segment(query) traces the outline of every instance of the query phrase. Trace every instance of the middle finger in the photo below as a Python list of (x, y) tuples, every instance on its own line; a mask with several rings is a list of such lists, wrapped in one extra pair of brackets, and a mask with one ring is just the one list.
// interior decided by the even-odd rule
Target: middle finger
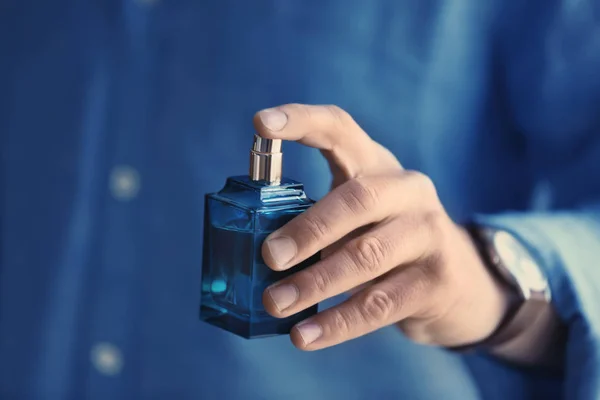
[(415, 261), (424, 255), (430, 241), (430, 230), (423, 224), (419, 224), (416, 219), (407, 216), (390, 220), (376, 226), (361, 236), (352, 240), (331, 255), (310, 267), (298, 272), (268, 288), (263, 295), (263, 302), (267, 311), (275, 317), (284, 317), (294, 314), (322, 301), (346, 292), (360, 285), (382, 276), (397, 266)]

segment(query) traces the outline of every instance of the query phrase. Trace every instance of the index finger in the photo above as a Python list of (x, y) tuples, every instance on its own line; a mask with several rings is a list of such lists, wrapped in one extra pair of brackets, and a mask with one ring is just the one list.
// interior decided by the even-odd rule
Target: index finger
[(296, 141), (307, 146), (320, 149), (329, 162), (341, 170), (347, 178), (357, 177), (364, 168), (377, 162), (375, 152), (368, 150), (374, 148), (375, 143), (359, 126), (348, 113), (336, 106), (326, 105), (312, 105), (289, 104), (261, 111), (255, 115), (254, 122), (255, 128), (259, 135), (266, 138)]

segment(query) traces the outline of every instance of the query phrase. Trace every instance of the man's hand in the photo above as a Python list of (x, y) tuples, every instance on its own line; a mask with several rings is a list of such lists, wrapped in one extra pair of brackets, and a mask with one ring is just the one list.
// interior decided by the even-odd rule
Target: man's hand
[(395, 323), (410, 338), (419, 343), (447, 346), (456, 346), (479, 341), (490, 335), (502, 320), (508, 306), (507, 296), (482, 263), (467, 232), (451, 220), (439, 200), (434, 185), (430, 179), (419, 172), (407, 171), (389, 151), (371, 139), (346, 112), (334, 106), (312, 106), (291, 104), (259, 112), (255, 118), (255, 127), (261, 136), (294, 141), (320, 149), (328, 161), (334, 178), (331, 192), (311, 208), (268, 237), (262, 248), (263, 258), (274, 271), (288, 269), (323, 249), (324, 256), (320, 262), (277, 283), (265, 291), (263, 301), (268, 312), (277, 317), (289, 316), (331, 297), (347, 292), (353, 293), (348, 300), (297, 325), (291, 332), (292, 342), (303, 350), (315, 350), (335, 345)]

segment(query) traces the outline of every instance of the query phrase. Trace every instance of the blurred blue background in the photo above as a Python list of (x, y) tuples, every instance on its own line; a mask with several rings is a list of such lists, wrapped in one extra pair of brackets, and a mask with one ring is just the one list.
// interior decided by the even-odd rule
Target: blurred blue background
[[(597, 202), (600, 197), (600, 147), (598, 139), (600, 93), (597, 8), (592, 1), (304, 0), (205, 0), (3, 0), (0, 4), (1, 261), (0, 266), (0, 397), (8, 399), (260, 399), (523, 398), (561, 391), (562, 379), (527, 374), (483, 357), (462, 357), (408, 343), (393, 327), (318, 353), (301, 353), (284, 337), (249, 342), (197, 321), (202, 240), (203, 194), (221, 189), (227, 176), (247, 173), (254, 112), (283, 103), (336, 104), (348, 111), (372, 137), (390, 149), (407, 168), (419, 169), (432, 176), (447, 210), (459, 222), (477, 213), (568, 209)], [(305, 182), (308, 194), (317, 199), (328, 192), (330, 174), (319, 153), (292, 143), (284, 143), (284, 175)]]

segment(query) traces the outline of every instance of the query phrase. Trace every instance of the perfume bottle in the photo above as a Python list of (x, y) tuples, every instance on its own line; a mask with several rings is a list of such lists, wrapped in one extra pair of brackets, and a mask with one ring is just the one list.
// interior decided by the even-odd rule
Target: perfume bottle
[(200, 319), (245, 338), (254, 338), (288, 334), (294, 325), (317, 312), (317, 305), (290, 317), (281, 319), (270, 316), (265, 310), (262, 303), (262, 294), (267, 287), (281, 279), (313, 264), (321, 258), (318, 253), (307, 260), (286, 271), (273, 271), (265, 264), (261, 254), (261, 247), (267, 236), (310, 207), (314, 202), (305, 195), (303, 184), (286, 178), (282, 178), (282, 165), (281, 140), (267, 139), (255, 135), (250, 157), (250, 175), (228, 178), (223, 189), (216, 193), (206, 195), (205, 203), (203, 257), (201, 291)]

